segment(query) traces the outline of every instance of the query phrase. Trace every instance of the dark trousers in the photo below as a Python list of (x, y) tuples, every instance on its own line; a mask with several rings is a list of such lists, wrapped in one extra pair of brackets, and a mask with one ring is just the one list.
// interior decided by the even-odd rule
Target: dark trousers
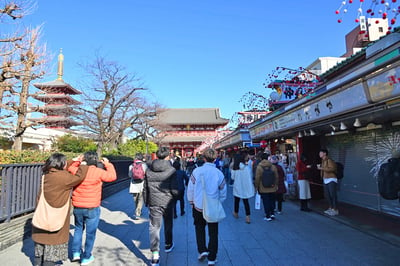
[(327, 189), (329, 201), (330, 208), (337, 209), (337, 183), (333, 181), (326, 184), (325, 183), (325, 188)]
[(150, 212), (149, 216), (150, 220), (149, 226), (150, 242), (150, 249), (152, 252), (160, 250), (160, 238), (161, 222), (163, 218), (164, 224), (164, 229), (165, 245), (171, 245), (173, 242), (173, 212), (172, 208), (167, 208), (156, 206), (149, 207)]
[(275, 201), (275, 193), (260, 193), (263, 203), (265, 214), (267, 218), (270, 218), (273, 213), (274, 215)]
[(184, 189), (183, 191), (179, 191), (179, 194), (176, 199), (174, 205), (174, 217), (178, 216), (177, 215), (176, 204), (178, 200), (180, 203), (180, 212), (182, 216), (185, 212), (185, 208), (184, 193)]
[(277, 193), (275, 194), (277, 206), (277, 209), (280, 213), (282, 210), (283, 194), (283, 193)]
[[(197, 247), (198, 251), (200, 254), (204, 252), (209, 252), (208, 256), (208, 260), (214, 261), (216, 259), (218, 248), (218, 223), (207, 223), (204, 219), (202, 213), (194, 208), (193, 209), (193, 215), (196, 235)], [(208, 234), (209, 238), (208, 247), (207, 249), (206, 242), (205, 228), (208, 224)]]
[[(247, 217), (248, 216), (250, 215), (250, 208), (248, 199), (243, 199), (242, 198), (245, 209), (245, 213)], [(234, 212), (237, 213), (238, 213), (239, 209), (239, 205), (240, 201), (241, 198), (234, 196)]]

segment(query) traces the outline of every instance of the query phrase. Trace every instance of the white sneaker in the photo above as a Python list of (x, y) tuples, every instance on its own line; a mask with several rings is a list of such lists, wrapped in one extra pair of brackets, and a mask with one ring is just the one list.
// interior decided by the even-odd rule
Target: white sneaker
[(339, 215), (339, 211), (337, 210), (331, 209), (331, 211), (329, 215), (334, 216)]
[(333, 209), (328, 208), (330, 209), (325, 210), (324, 213), (330, 215), (330, 214), (332, 210)]
[(201, 252), (203, 253), (199, 254), (198, 259), (200, 261), (202, 261), (206, 259), (209, 253), (207, 252)]
[(213, 260), (215, 261), (208, 261), (208, 265), (215, 265), (217, 261), (218, 260)]

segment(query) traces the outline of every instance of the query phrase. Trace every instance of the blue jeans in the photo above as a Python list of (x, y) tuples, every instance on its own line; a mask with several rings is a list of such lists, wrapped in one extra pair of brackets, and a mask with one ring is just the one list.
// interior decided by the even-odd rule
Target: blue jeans
[[(73, 212), (75, 219), (75, 227), (72, 245), (72, 252), (74, 253), (76, 252), (81, 253), (81, 259), (87, 259), (91, 257), (95, 239), (100, 217), (100, 207), (92, 208), (81, 208), (75, 207)], [(86, 231), (86, 239), (83, 252), (82, 251), (82, 237), (84, 228)]]

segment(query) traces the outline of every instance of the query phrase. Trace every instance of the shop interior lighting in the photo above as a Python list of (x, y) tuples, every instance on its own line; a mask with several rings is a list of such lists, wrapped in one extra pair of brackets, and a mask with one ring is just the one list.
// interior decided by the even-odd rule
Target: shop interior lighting
[(359, 119), (357, 117), (353, 125), (355, 127), (361, 127), (361, 123)]
[(330, 124), (330, 128), (331, 127), (333, 132), (336, 131), (336, 127), (332, 124)]
[(340, 124), (340, 130), (346, 130), (347, 128), (347, 127), (342, 121)]
[(303, 136), (302, 132), (300, 131), (298, 134), (298, 138), (302, 138)]
[(311, 129), (310, 130), (310, 135), (312, 136), (316, 135), (315, 131)]
[(335, 135), (335, 131), (331, 131), (330, 135), (331, 133), (331, 135)]

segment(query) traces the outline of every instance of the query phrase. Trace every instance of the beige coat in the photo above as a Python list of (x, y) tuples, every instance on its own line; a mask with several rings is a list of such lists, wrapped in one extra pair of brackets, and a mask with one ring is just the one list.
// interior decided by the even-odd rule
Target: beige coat
[[(258, 165), (256, 169), (255, 182), (255, 189), (260, 193), (273, 193), (277, 191), (278, 187), (279, 176), (278, 173), (277, 169), (270, 161), (266, 160), (262, 160)], [(271, 188), (267, 188), (263, 187), (261, 179), (263, 173), (264, 167), (272, 167), (272, 169), (275, 174), (275, 186)]]
[(321, 167), (321, 177), (324, 178), (335, 178), (337, 177), (336, 174), (337, 169), (336, 164), (333, 160), (328, 157), (326, 157), (326, 158), (322, 160)]

